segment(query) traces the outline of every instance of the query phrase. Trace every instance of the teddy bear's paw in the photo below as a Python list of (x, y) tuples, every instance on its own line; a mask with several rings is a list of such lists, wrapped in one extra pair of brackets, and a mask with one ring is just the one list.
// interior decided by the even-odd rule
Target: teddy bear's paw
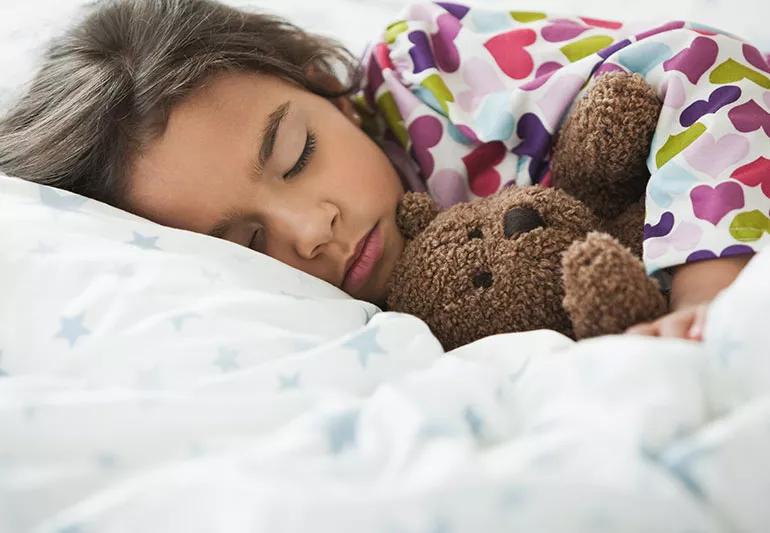
[(404, 237), (411, 239), (424, 230), (437, 215), (440, 210), (428, 193), (420, 192), (406, 192), (397, 206), (396, 223)]
[(634, 324), (659, 317), (666, 312), (667, 303), (655, 282), (647, 277), (642, 262), (615, 239), (606, 233), (592, 232), (584, 240), (573, 243), (562, 256), (562, 271), (565, 294), (563, 305), (572, 320), (576, 338), (585, 338), (599, 335), (621, 333)]

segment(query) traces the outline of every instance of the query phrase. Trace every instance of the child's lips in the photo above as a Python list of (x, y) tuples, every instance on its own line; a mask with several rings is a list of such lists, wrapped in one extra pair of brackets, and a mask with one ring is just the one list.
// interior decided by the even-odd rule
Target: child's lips
[(383, 243), (379, 223), (378, 223), (360, 240), (353, 253), (346, 263), (345, 273), (342, 284), (342, 289), (346, 292), (351, 293), (361, 288), (371, 275), (383, 252)]

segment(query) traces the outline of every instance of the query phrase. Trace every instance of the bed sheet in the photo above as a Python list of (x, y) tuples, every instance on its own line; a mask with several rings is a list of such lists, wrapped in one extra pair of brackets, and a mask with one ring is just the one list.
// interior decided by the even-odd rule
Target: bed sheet
[[(770, 516), (765, 500), (770, 488), (770, 362), (766, 307), (770, 297), (770, 251), (759, 254), (712, 308), (703, 343), (627, 336), (607, 337), (576, 343), (550, 330), (495, 336), (445, 354), (424, 323), (406, 314), (375, 312), (321, 284), (303, 285), (302, 276), (247, 250), (197, 234), (160, 227), (102, 205), (25, 182), (0, 177), (0, 225), (17, 229), (0, 234), (0, 273), (4, 295), (0, 325), (0, 533), (39, 532), (49, 533), (358, 531), (383, 533), (544, 531), (553, 532), (765, 532)], [(55, 192), (53, 212), (35, 199)], [(274, 276), (252, 278), (257, 269), (274, 267)]]

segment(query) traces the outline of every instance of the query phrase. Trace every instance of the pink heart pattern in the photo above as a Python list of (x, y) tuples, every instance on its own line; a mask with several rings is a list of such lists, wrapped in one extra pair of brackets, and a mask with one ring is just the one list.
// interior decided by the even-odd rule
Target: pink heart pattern
[(480, 101), (486, 96), (493, 93), (501, 92), (505, 90), (505, 85), (499, 78), (496, 69), (486, 61), (474, 57), (466, 61), (462, 67), (462, 72), (463, 80), (470, 89), (458, 94), (457, 99), (458, 105), (466, 112), (470, 112), (475, 109)]
[(744, 132), (752, 132), (758, 129), (762, 128), (766, 135), (770, 138), (770, 114), (753, 100), (749, 100), (748, 102), (733, 108), (728, 112), (728, 117), (737, 131)]
[[(640, 73), (653, 88), (663, 104), (654, 138), (649, 164), (658, 168), (647, 190), (647, 211), (644, 233), (646, 266), (654, 269), (733, 252), (736, 241), (728, 221), (741, 212), (770, 214), (770, 115), (769, 56), (756, 47), (712, 27), (679, 20), (647, 28), (587, 17), (557, 17), (541, 13), (480, 8), (441, 1), (417, 3), (405, 11), (404, 19), (389, 26), (382, 41), (371, 48), (363, 93), (355, 103), (363, 111), (375, 101), (374, 112), (389, 117), (377, 132), (381, 122), (370, 120), (371, 131), (385, 138), (401, 139), (420, 171), (416, 179), (427, 180), (428, 190), (444, 208), (473, 196), (488, 196), (511, 183), (548, 185), (554, 135), (576, 101), (603, 74), (623, 71)], [(453, 105), (439, 107), (420, 99), (426, 79), (453, 97)], [(400, 138), (391, 131), (401, 123)], [(390, 107), (378, 105), (390, 96)]]
[(731, 175), (732, 178), (750, 187), (760, 186), (763, 193), (766, 197), (770, 198), (770, 160), (760, 156), (748, 164), (738, 167)]
[(541, 35), (546, 41), (553, 42), (560, 42), (573, 39), (591, 28), (569, 19), (557, 19), (552, 22), (552, 24), (545, 26), (541, 31)]
[(744, 195), (742, 187), (737, 183), (733, 181), (725, 181), (712, 188), (710, 185), (701, 185), (696, 187), (691, 190), (690, 195), (693, 211), (696, 217), (710, 222), (716, 226), (723, 217), (731, 211), (744, 207)]
[(463, 163), (466, 169), (469, 185), (472, 192), (479, 197), (489, 196), (499, 189), (501, 182), (501, 178), (499, 173), (495, 168), (498, 164), (502, 162), (507, 151), (504, 144), (500, 140), (480, 145), (467, 155), (462, 158)]
[(697, 84), (702, 75), (713, 66), (718, 56), (719, 48), (715, 41), (706, 37), (696, 37), (690, 46), (677, 54), (671, 59), (664, 61), (663, 66), (665, 71), (677, 70), (686, 75), (688, 79), (693, 85)]
[(735, 134), (726, 134), (717, 141), (711, 133), (703, 133), (683, 151), (684, 156), (691, 167), (713, 178), (721, 174), (729, 167), (741, 161), (747, 154), (749, 150), (749, 141), (743, 136)]
[(517, 80), (526, 78), (534, 70), (534, 63), (531, 55), (525, 48), (535, 42), (537, 35), (533, 30), (527, 28), (513, 30), (496, 36), (486, 41), (484, 45), (502, 71), (511, 78)]

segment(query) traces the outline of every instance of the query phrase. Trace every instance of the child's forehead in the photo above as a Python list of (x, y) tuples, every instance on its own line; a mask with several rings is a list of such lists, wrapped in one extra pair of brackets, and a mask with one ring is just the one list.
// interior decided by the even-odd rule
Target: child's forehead
[(191, 102), (197, 99), (201, 100), (218, 101), (222, 100), (230, 101), (234, 98), (252, 98), (256, 96), (264, 100), (285, 98), (292, 95), (300, 94), (306, 90), (292, 82), (281, 77), (270, 73), (246, 71), (224, 71), (213, 73), (207, 76), (189, 96), (186, 101)]

